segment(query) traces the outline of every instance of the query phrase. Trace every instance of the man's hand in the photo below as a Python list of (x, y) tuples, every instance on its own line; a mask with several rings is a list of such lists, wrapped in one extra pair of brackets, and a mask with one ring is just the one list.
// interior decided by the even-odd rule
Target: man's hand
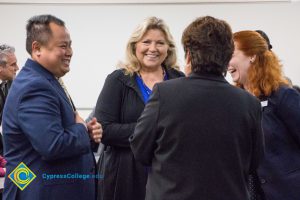
[(101, 124), (97, 122), (97, 120), (94, 116), (93, 119), (89, 122), (87, 124), (88, 131), (90, 135), (90, 137), (95, 141), (93, 142), (100, 143), (101, 141), (101, 140), (103, 132)]

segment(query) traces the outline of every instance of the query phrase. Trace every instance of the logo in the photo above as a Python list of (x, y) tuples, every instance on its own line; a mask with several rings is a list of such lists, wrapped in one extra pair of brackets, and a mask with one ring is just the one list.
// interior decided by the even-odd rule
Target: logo
[(22, 161), (8, 176), (14, 183), (17, 186), (23, 191), (36, 177), (36, 176)]

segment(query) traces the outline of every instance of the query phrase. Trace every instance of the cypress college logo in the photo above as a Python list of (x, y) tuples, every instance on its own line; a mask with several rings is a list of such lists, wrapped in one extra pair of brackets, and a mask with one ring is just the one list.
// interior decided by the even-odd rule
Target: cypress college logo
[(36, 177), (36, 176), (22, 161), (8, 176), (11, 180), (17, 186), (22, 190), (24, 190)]

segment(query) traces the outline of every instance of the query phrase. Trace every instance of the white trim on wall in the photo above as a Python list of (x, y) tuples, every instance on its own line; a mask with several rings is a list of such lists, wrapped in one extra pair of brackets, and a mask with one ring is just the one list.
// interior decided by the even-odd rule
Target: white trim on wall
[(141, 4), (145, 3), (156, 4), (175, 3), (173, 4), (180, 3), (186, 3), (184, 4), (191, 3), (235, 3), (256, 2), (283, 2), (298, 1), (296, 0), (0, 0), (0, 5), (1, 3), (12, 4), (49, 4), (53, 3), (58, 4), (64, 4), (68, 3), (85, 4), (93, 3), (106, 4), (137, 4), (135, 3)]

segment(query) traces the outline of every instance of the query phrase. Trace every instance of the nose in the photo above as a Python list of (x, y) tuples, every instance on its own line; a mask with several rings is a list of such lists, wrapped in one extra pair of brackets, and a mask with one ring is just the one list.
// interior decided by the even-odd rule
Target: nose
[(72, 47), (70, 46), (69, 46), (66, 51), (66, 55), (71, 57), (73, 53)]
[(15, 69), (17, 72), (19, 69), (19, 67), (17, 63)]
[(157, 49), (156, 43), (154, 42), (152, 42), (149, 47), (149, 50), (152, 51), (156, 51)]

